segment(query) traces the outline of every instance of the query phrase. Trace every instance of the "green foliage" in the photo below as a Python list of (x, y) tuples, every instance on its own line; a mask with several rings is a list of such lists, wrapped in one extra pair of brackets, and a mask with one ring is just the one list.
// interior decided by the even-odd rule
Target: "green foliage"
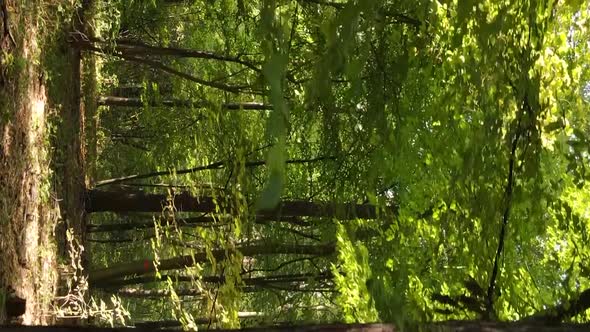
[[(574, 299), (588, 286), (589, 268), (585, 263), (590, 253), (587, 243), (590, 164), (588, 106), (589, 98), (588, 5), (582, 2), (528, 1), (361, 1), (333, 2), (264, 0), (260, 1), (196, 1), (179, 4), (133, 1), (120, 6), (120, 18), (130, 37), (152, 44), (211, 52), (218, 59), (150, 54), (143, 56), (204, 80), (239, 87), (238, 91), (221, 90), (112, 58), (105, 66), (105, 77), (117, 77), (119, 87), (139, 87), (143, 107), (109, 107), (101, 118), (105, 137), (99, 174), (103, 178), (167, 169), (185, 169), (220, 162), (220, 167), (186, 175), (172, 175), (146, 181), (183, 185), (196, 194), (215, 197), (214, 223), (198, 228), (179, 228), (177, 224), (163, 225), (166, 239), (158, 249), (161, 257), (207, 251), (209, 264), (181, 272), (196, 276), (224, 274), (225, 282), (215, 287), (197, 283), (208, 295), (203, 306), (186, 308), (175, 299), (175, 313), (191, 327), (198, 315), (218, 315), (220, 326), (256, 325), (252, 321), (238, 322), (239, 311), (268, 312), (259, 322), (274, 323), (279, 316), (291, 321), (343, 320), (348, 322), (393, 321), (400, 323), (449, 319), (522, 319)], [(284, 215), (267, 222), (256, 218), (263, 211), (273, 209), (284, 199), (330, 203), (376, 204), (381, 213), (376, 220), (339, 221), (309, 216), (292, 221)], [(238, 245), (270, 241), (307, 245), (337, 241), (338, 257), (299, 259), (289, 254), (247, 258), (234, 251)], [(265, 289), (249, 287), (245, 280), (287, 274), (322, 274), (329, 268), (333, 281), (298, 281), (297, 286), (273, 283)], [(253, 101), (273, 106), (271, 110), (228, 109), (224, 104)], [(164, 100), (189, 100), (196, 107), (170, 107)], [(211, 252), (219, 247), (228, 253), (224, 259), (216, 259)], [(128, 252), (141, 256), (146, 246), (140, 243)], [(587, 313), (559, 319), (587, 321)], [(322, 156), (329, 157), (315, 162), (288, 163)], [(175, 213), (176, 223), (195, 214)], [(147, 17), (156, 23), (149, 26), (139, 18)], [(337, 290), (333, 293), (325, 291), (326, 284)]]
[(332, 271), (334, 275), (336, 288), (339, 293), (335, 300), (341, 308), (344, 322), (350, 323), (361, 322), (359, 323), (376, 321), (378, 316), (366, 286), (371, 282), (371, 272), (368, 259), (369, 254), (367, 248), (359, 241), (353, 241), (348, 234), (345, 227), (339, 225), (337, 235), (337, 244), (339, 251), (337, 263), (332, 265)]

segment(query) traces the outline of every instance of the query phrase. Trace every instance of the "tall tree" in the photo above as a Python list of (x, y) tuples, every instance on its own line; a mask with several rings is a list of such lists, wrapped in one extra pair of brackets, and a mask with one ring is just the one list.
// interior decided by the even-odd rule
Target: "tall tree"
[[(113, 191), (91, 190), (86, 193), (86, 209), (88, 213), (109, 211), (114, 212), (161, 212), (166, 206), (170, 205), (177, 211), (186, 211), (210, 213), (215, 213), (219, 207), (216, 198), (207, 196), (201, 197), (194, 196), (187, 192), (176, 194), (171, 197), (163, 194), (150, 194), (139, 191)], [(376, 206), (368, 204), (357, 204), (323, 203), (291, 200), (281, 202), (279, 206), (273, 209), (262, 209), (255, 212), (255, 214), (264, 218), (275, 218), (280, 221), (281, 216), (292, 217), (325, 217), (341, 219), (361, 218), (366, 219), (373, 219), (377, 217), (378, 213)]]

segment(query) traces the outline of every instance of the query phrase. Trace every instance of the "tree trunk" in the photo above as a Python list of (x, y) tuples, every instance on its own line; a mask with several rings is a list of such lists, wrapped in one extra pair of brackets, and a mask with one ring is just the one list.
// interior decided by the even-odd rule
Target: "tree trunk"
[(152, 60), (151, 58), (131, 55), (135, 52), (123, 52), (116, 49), (103, 48), (97, 47), (93, 44), (86, 41), (76, 40), (72, 42), (78, 51), (83, 50), (92, 51), (101, 54), (116, 56), (124, 60), (137, 63), (148, 67), (152, 69), (170, 74), (198, 84), (218, 89), (226, 92), (237, 93), (248, 92), (248, 93), (261, 95), (262, 91), (255, 91), (251, 89), (251, 86), (241, 85), (243, 86), (235, 86), (217, 81), (207, 80), (197, 77), (185, 72), (178, 70), (173, 67), (166, 65), (160, 61)]
[[(267, 255), (280, 254), (306, 255), (321, 256), (328, 256), (335, 253), (335, 244), (328, 244), (312, 246), (308, 245), (297, 245), (270, 244), (266, 245), (255, 245), (235, 248), (245, 256)], [(154, 263), (150, 260), (141, 260), (92, 271), (89, 274), (89, 283), (99, 283), (136, 274), (141, 275), (155, 272)], [(198, 263), (204, 263), (208, 261), (208, 257), (206, 252), (199, 252), (192, 255), (179, 256), (172, 258), (160, 260), (158, 271), (164, 271), (193, 266)], [(213, 250), (211, 254), (218, 260), (225, 258), (227, 250)]]
[[(168, 202), (168, 196), (163, 194), (150, 194), (139, 191), (112, 191), (88, 190), (86, 196), (85, 208), (87, 213), (100, 212), (162, 212), (164, 207), (172, 203), (177, 211), (215, 213), (217, 207), (215, 198), (209, 196), (197, 197), (185, 192), (174, 196), (172, 202)], [(275, 209), (256, 211), (256, 215), (265, 218), (273, 218), (280, 221), (282, 216), (293, 217), (324, 217), (345, 220), (358, 218), (365, 219), (375, 219), (377, 215), (377, 209), (375, 205), (364, 204), (316, 202), (311, 202), (299, 200), (282, 201)]]
[[(88, 224), (86, 228), (87, 233), (116, 232), (134, 230), (152, 229), (156, 226), (153, 220), (131, 221), (124, 220), (120, 222), (101, 224)], [(178, 219), (174, 222), (180, 227), (198, 227), (200, 226), (205, 227), (221, 225), (220, 221), (212, 217), (206, 216), (201, 216), (197, 217), (193, 217)], [(166, 226), (165, 221), (162, 221), (162, 226)], [(174, 223), (171, 219), (170, 224)]]
[[(112, 290), (107, 290), (108, 292), (112, 292), (122, 297), (130, 298), (153, 299), (157, 300), (169, 297), (173, 293), (168, 289), (153, 289), (131, 288), (122, 288), (124, 289)], [(308, 288), (298, 287), (295, 285), (262, 285), (260, 286), (249, 286), (241, 288), (242, 292), (247, 293), (262, 292), (266, 290), (271, 289), (282, 291), (316, 293), (329, 292), (333, 292), (336, 290), (323, 288), (319, 289), (315, 288)], [(174, 290), (175, 294), (180, 297), (193, 297), (200, 298), (204, 295), (208, 295), (200, 289), (192, 288), (179, 288)]]
[[(150, 229), (154, 229), (154, 220), (130, 221), (124, 220), (119, 222), (100, 224), (90, 224), (86, 225), (86, 232), (90, 233), (109, 232), (118, 232), (131, 230)], [(200, 216), (196, 217), (179, 218), (174, 222), (179, 227), (212, 227), (224, 225), (223, 217), (215, 218), (208, 216)], [(287, 223), (300, 226), (310, 226), (311, 224), (304, 221), (298, 217), (282, 216), (281, 219), (272, 218), (268, 216), (256, 216), (254, 222), (261, 224), (266, 224), (273, 222)], [(170, 223), (174, 223), (171, 219)]]
[(154, 56), (170, 56), (209, 59), (237, 63), (247, 67), (259, 73), (260, 69), (253, 63), (241, 59), (237, 57), (226, 56), (206, 51), (176, 48), (171, 48), (152, 46), (137, 41), (117, 40), (117, 44), (113, 47), (107, 42), (94, 38), (90, 40), (73, 38), (75, 39), (70, 42), (79, 50), (91, 51), (103, 54), (113, 55), (125, 60), (137, 63), (170, 74), (174, 75), (195, 83), (228, 92), (235, 93), (247, 92), (253, 94), (262, 94), (262, 91), (253, 91), (252, 86), (246, 85), (237, 86), (213, 80), (207, 80), (197, 77), (164, 64), (164, 62), (156, 60)]
[[(228, 56), (208, 51), (170, 47), (162, 47), (149, 45), (139, 41), (134, 41), (123, 39), (119, 39), (112, 42), (106, 41), (96, 38), (90, 38), (90, 40), (77, 40), (72, 43), (82, 49), (103, 52), (114, 52), (126, 55), (141, 56), (170, 56), (184, 58), (195, 58), (231, 62), (243, 65), (257, 72), (261, 71), (254, 63), (244, 60), (239, 57)], [(111, 50), (107, 49), (113, 45), (115, 47)]]
[[(201, 171), (223, 169), (229, 164), (229, 161), (217, 161), (212, 163), (187, 169), (177, 169), (165, 171), (158, 171), (115, 178), (111, 179), (103, 180), (96, 182), (96, 187), (115, 184), (131, 180), (142, 179), (160, 176), (171, 175), (192, 174)], [(305, 164), (329, 160), (334, 160), (338, 158), (335, 156), (320, 156), (320, 157), (301, 159), (290, 159), (285, 161), (285, 164), (289, 165), (298, 164)], [(257, 167), (266, 165), (266, 161), (262, 160), (255, 161), (247, 161), (243, 164), (245, 168)]]
[[(154, 299), (159, 299), (170, 296), (171, 292), (169, 289), (153, 289), (131, 288), (122, 288), (124, 289), (119, 289), (113, 292), (121, 297), (131, 298)], [(203, 291), (199, 289), (191, 288), (180, 288), (173, 291), (180, 297), (184, 297), (188, 296), (197, 297), (203, 297)]]
[[(135, 98), (115, 96), (102, 96), (98, 98), (98, 105), (108, 106), (129, 107), (144, 107), (144, 102), (139, 98)], [(153, 100), (149, 101), (147, 105), (154, 107), (161, 106), (183, 108), (201, 108), (213, 106), (211, 103), (186, 100), (172, 99), (170, 100), (160, 100), (162, 101)], [(271, 110), (273, 109), (272, 105), (255, 102), (245, 102), (243, 103), (225, 103), (221, 105), (221, 108), (228, 110)]]
[[(116, 288), (125, 286), (161, 282), (166, 282), (169, 277), (174, 282), (190, 282), (194, 280), (200, 281), (205, 283), (220, 284), (225, 282), (225, 278), (220, 276), (205, 276), (198, 278), (186, 276), (162, 275), (160, 279), (157, 279), (153, 276), (143, 276), (126, 279), (122, 279), (108, 280), (99, 284), (94, 285), (95, 287), (106, 288)], [(273, 275), (261, 277), (245, 278), (242, 279), (245, 285), (248, 286), (264, 285), (274, 283), (286, 283), (303, 282), (308, 280), (323, 281), (332, 280), (332, 276), (330, 272), (320, 273), (321, 274), (311, 273), (292, 274), (280, 275)]]

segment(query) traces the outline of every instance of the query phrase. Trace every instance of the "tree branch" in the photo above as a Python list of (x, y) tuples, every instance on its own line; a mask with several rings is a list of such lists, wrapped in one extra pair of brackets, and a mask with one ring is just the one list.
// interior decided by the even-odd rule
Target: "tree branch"
[(78, 47), (90, 50), (97, 47), (91, 43), (104, 45), (104, 48), (110, 48), (117, 52), (128, 55), (144, 55), (149, 56), (160, 55), (178, 57), (205, 59), (214, 60), (237, 63), (249, 68), (257, 72), (261, 71), (258, 67), (251, 62), (243, 60), (238, 57), (223, 55), (208, 51), (170, 47), (153, 46), (139, 41), (124, 39), (117, 39), (113, 41), (106, 41), (99, 38), (93, 38), (89, 37), (88, 40), (77, 40), (75, 43)]
[(140, 58), (135, 57), (122, 54), (114, 54), (117, 56), (129, 61), (131, 61), (146, 65), (151, 67), (180, 77), (193, 82), (203, 85), (219, 89), (225, 91), (235, 93), (245, 92), (243, 91), (249, 86), (235, 86), (222, 83), (214, 82), (205, 80), (180, 71), (156, 61)]
[(180, 71), (165, 65), (160, 62), (143, 58), (136, 57), (119, 52), (102, 49), (92, 45), (89, 45), (84, 48), (88, 50), (103, 54), (113, 55), (126, 60), (142, 64), (177, 76), (190, 81), (203, 85), (229, 92), (236, 93), (246, 92), (251, 93), (256, 93), (253, 91), (246, 91), (244, 90), (250, 86), (235, 86), (222, 83), (205, 80)]
[[(146, 103), (139, 98), (114, 96), (100, 96), (97, 100), (98, 105), (110, 106), (133, 107), (143, 107)], [(160, 100), (162, 101), (151, 100), (147, 102), (148, 105), (154, 107), (162, 106), (171, 107), (197, 108), (212, 107), (216, 105), (210, 102), (202, 101), (181, 100), (175, 99), (168, 100)], [(268, 104), (253, 102), (242, 102), (240, 103), (225, 103), (221, 104), (221, 109), (232, 110), (272, 110), (273, 106)]]
[(510, 216), (511, 204), (514, 182), (514, 167), (516, 159), (516, 152), (519, 140), (521, 136), (521, 122), (524, 108), (528, 106), (527, 96), (525, 95), (518, 120), (515, 135), (512, 141), (508, 173), (508, 178), (505, 190), (505, 206), (502, 219), (502, 224), (499, 236), (499, 241), (494, 260), (492, 273), (487, 291), (487, 296), (486, 311), (488, 315), (493, 314), (493, 308), (494, 296), (499, 267), (499, 261), (503, 251), (505, 240), (506, 229)]
[[(205, 170), (212, 170), (224, 168), (228, 162), (226, 161), (219, 161), (207, 165), (195, 167), (194, 168), (177, 170), (161, 171), (147, 173), (128, 176), (99, 181), (96, 183), (95, 187), (99, 187), (119, 183), (130, 180), (143, 179), (152, 177), (176, 174), (186, 174), (193, 173)], [(297, 159), (287, 160), (285, 164), (300, 164), (309, 163), (326, 160), (333, 160), (337, 158), (334, 156), (323, 156), (309, 159)], [(266, 165), (266, 161), (260, 160), (258, 161), (251, 161), (244, 163), (245, 167), (254, 167)]]

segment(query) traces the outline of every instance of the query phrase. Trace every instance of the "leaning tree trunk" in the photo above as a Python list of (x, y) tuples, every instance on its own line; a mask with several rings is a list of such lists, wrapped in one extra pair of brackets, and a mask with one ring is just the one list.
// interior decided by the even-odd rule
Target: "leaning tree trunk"
[[(158, 280), (153, 276), (142, 276), (131, 278), (109, 280), (94, 286), (109, 289), (114, 289), (125, 286), (145, 284), (162, 282), (166, 282), (168, 278), (174, 282), (186, 282), (199, 281), (204, 283), (217, 284), (221, 284), (225, 282), (225, 278), (221, 276), (204, 276), (198, 277), (170, 275), (161, 275)], [(261, 286), (276, 283), (291, 283), (308, 281), (309, 280), (319, 282), (331, 281), (334, 278), (330, 272), (325, 272), (321, 273), (306, 273), (292, 274), (268, 275), (263, 277), (241, 278), (245, 286)]]
[[(192, 174), (198, 172), (208, 170), (217, 170), (225, 168), (231, 163), (228, 159), (223, 161), (218, 161), (205, 165), (198, 166), (186, 169), (172, 169), (164, 171), (156, 171), (140, 174), (131, 175), (115, 178), (98, 181), (95, 184), (96, 187), (100, 187), (124, 182), (132, 180), (151, 178), (170, 175)], [(338, 156), (320, 156), (315, 158), (293, 159), (289, 159), (285, 161), (285, 165), (299, 165), (331, 160), (336, 160)], [(266, 165), (266, 160), (257, 160), (255, 161), (245, 161), (243, 166), (247, 168), (258, 167)]]
[[(168, 297), (173, 293), (168, 289), (152, 289), (130, 288), (123, 288), (116, 290), (108, 291), (116, 294), (121, 297), (132, 298), (151, 299), (155, 299), (157, 300)], [(198, 298), (203, 297), (204, 294), (202, 290), (194, 288), (180, 288), (173, 290), (175, 294), (180, 297), (196, 297)]]
[[(115, 222), (99, 224), (90, 224), (86, 225), (86, 232), (90, 233), (111, 232), (118, 232), (132, 230), (152, 229), (155, 228), (155, 224), (154, 220), (147, 220), (135, 221), (123, 220), (119, 222)], [(198, 216), (196, 217), (177, 218), (174, 220), (169, 220), (169, 223), (179, 227), (211, 227), (222, 226), (226, 224), (223, 220), (223, 218), (214, 218), (210, 216)], [(286, 223), (301, 226), (310, 226), (313, 224), (304, 221), (297, 217), (282, 216), (279, 220), (270, 216), (255, 216), (254, 222), (261, 224), (266, 224), (274, 222)], [(163, 227), (165, 225), (166, 220), (163, 220)]]
[(71, 43), (81, 49), (107, 54), (113, 54), (117, 55), (145, 57), (164, 56), (170, 56), (182, 58), (195, 58), (237, 63), (247, 67), (259, 73), (260, 69), (256, 64), (238, 57), (225, 55), (203, 50), (153, 46), (139, 41), (133, 41), (121, 39), (116, 40), (112, 49), (110, 42), (96, 38), (90, 38), (87, 40), (75, 40)]
[[(332, 255), (335, 251), (335, 244), (313, 245), (296, 245), (272, 244), (264, 245), (255, 245), (235, 248), (245, 256), (284, 254), (322, 256), (327, 256)], [(154, 262), (150, 260), (141, 260), (92, 271), (89, 274), (89, 283), (99, 283), (136, 274), (140, 275), (155, 272)], [(190, 255), (180, 256), (159, 261), (158, 271), (164, 271), (194, 266), (195, 264), (208, 262), (208, 257), (206, 252), (200, 252)], [(219, 249), (210, 253), (218, 260), (225, 258), (227, 251)]]
[[(153, 289), (131, 288), (124, 288), (116, 290), (107, 290), (107, 292), (115, 294), (121, 297), (130, 298), (139, 298), (144, 299), (159, 300), (170, 297), (172, 293), (170, 289)], [(301, 285), (270, 285), (240, 287), (240, 290), (245, 293), (250, 293), (263, 292), (272, 289), (276, 291), (288, 291), (294, 293), (325, 293), (329, 292), (332, 293), (336, 291), (331, 288), (306, 288)], [(174, 290), (174, 294), (179, 297), (186, 297), (201, 298), (207, 295), (201, 289), (193, 288), (179, 288)]]
[[(157, 107), (161, 106), (179, 108), (203, 108), (213, 106), (213, 104), (202, 101), (198, 101), (174, 99), (167, 99), (163, 100), (151, 100), (146, 103), (151, 107)], [(113, 96), (100, 96), (97, 101), (98, 105), (125, 107), (137, 107), (135, 108), (143, 107), (147, 104), (140, 98)], [(243, 102), (241, 103), (227, 103), (221, 104), (221, 108), (227, 110), (271, 110), (273, 109), (272, 105), (255, 102)]]
[[(332, 276), (327, 274), (316, 275), (310, 274), (303, 274), (299, 275), (285, 275), (266, 277), (247, 278), (242, 280), (244, 285), (239, 288), (244, 292), (257, 292), (269, 289), (281, 290), (295, 292), (330, 292), (334, 291), (332, 286), (325, 283), (327, 281), (332, 280)], [(116, 294), (122, 297), (152, 299), (157, 299), (165, 297), (169, 297), (172, 293), (170, 289), (149, 289), (134, 287), (117, 288), (113, 287), (114, 283), (106, 283), (101, 288), (110, 293)], [(181, 286), (173, 291), (177, 296), (188, 297), (200, 297), (204, 295), (202, 289)], [(214, 282), (219, 283), (225, 282), (223, 277), (205, 277), (199, 280), (205, 281), (208, 279), (218, 279)], [(307, 283), (312, 280), (322, 284), (318, 285)], [(153, 282), (155, 278), (151, 277), (146, 279)], [(185, 277), (187, 281), (191, 277)], [(120, 280), (124, 282), (127, 280)]]
[[(165, 206), (173, 204), (177, 211), (215, 213), (217, 209), (216, 199), (209, 196), (197, 197), (185, 192), (175, 195), (169, 202), (169, 196), (162, 194), (152, 194), (131, 190), (113, 191), (89, 190), (86, 194), (85, 208), (87, 213), (100, 212), (162, 212)], [(283, 201), (274, 209), (261, 210), (256, 212), (256, 216), (275, 218), (280, 221), (281, 216), (296, 217), (324, 217), (345, 220), (360, 218), (365, 219), (376, 219), (378, 213), (376, 205), (364, 204), (317, 202), (312, 202), (300, 200), (292, 200), (290, 201)]]

